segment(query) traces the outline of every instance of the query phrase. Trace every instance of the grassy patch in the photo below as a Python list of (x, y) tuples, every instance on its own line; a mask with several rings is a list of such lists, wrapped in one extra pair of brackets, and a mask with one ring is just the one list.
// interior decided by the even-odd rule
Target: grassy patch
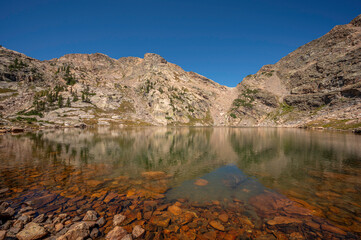
[(32, 111), (24, 112), (26, 111), (21, 111), (17, 113), (17, 115), (32, 116), (36, 115), (40, 117), (43, 117), (43, 115), (40, 111), (34, 110), (30, 110)]
[(0, 98), (0, 102), (10, 98), (13, 97), (14, 97), (18, 95), (17, 91), (16, 93), (11, 94), (13, 95), (1, 96)]
[(330, 128), (344, 130), (349, 130), (361, 127), (361, 122), (352, 122), (352, 120), (350, 119), (332, 119), (332, 120), (325, 121), (327, 120), (321, 120), (313, 121), (307, 124), (306, 126), (309, 127), (317, 127)]
[(19, 116), (12, 120), (12, 121), (27, 122), (25, 123), (32, 124), (33, 122), (37, 122), (37, 119), (35, 118), (27, 117), (23, 117)]
[(135, 108), (133, 104), (131, 102), (127, 101), (122, 101), (117, 111), (116, 112), (126, 113), (127, 112), (135, 113)]
[(7, 93), (16, 92), (18, 91), (7, 88), (0, 88), (0, 94)]

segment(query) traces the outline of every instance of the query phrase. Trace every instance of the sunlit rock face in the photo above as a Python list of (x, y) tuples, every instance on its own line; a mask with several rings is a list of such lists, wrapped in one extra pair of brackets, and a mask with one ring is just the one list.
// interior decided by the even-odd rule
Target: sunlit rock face
[(334, 27), (329, 33), (300, 47), (280, 60), (276, 64), (263, 66), (257, 73), (246, 77), (237, 87), (238, 95), (234, 102), (231, 110), (233, 114), (230, 124), (237, 125), (303, 125), (345, 128), (359, 127), (361, 105), (360, 101), (361, 91), (361, 30), (359, 24), (360, 15), (348, 24)]

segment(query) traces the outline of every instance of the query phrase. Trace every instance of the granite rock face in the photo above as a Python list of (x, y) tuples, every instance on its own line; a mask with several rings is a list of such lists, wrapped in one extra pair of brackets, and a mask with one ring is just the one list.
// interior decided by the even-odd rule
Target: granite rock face
[(68, 54), (62, 57), (45, 61), (40, 61), (0, 46), (0, 103), (1, 121), (3, 125), (73, 126), (98, 125), (176, 125), (209, 126), (327, 126), (346, 129), (360, 127), (361, 98), (361, 14), (348, 24), (334, 27), (329, 33), (297, 49), (272, 65), (265, 65), (255, 74), (247, 76), (236, 88), (222, 86), (205, 77), (193, 72), (189, 72), (153, 53), (145, 53), (144, 58), (126, 57), (114, 59), (100, 53), (90, 54)]
[(318, 121), (322, 124), (342, 120), (356, 125), (360, 123), (352, 120), (360, 119), (361, 101), (361, 36), (360, 15), (346, 25), (336, 26), (327, 34), (302, 46), (286, 56), (274, 65), (267, 65), (261, 68), (256, 74), (248, 76), (237, 86), (238, 96), (231, 109), (234, 115), (230, 125), (303, 125)]

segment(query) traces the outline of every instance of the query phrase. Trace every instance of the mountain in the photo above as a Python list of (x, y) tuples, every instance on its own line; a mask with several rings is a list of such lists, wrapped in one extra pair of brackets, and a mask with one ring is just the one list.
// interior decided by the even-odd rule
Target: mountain
[(234, 125), (259, 125), (268, 126), (276, 125), (332, 127), (344, 129), (361, 127), (361, 115), (361, 14), (348, 24), (336, 26), (327, 34), (302, 46), (273, 65), (264, 65), (256, 74), (247, 76), (237, 87), (238, 96), (234, 101), (230, 113), (233, 117), (229, 124)]
[(285, 57), (275, 64), (263, 66), (256, 74), (247, 76), (235, 89), (224, 86), (194, 72), (187, 72), (178, 66), (153, 53), (144, 54), (144, 58), (128, 57), (114, 59), (100, 53), (90, 54), (69, 54), (59, 58), (46, 61), (40, 61), (0, 46), (0, 102), (1, 120), (3, 125), (76, 126), (81, 124), (118, 125), (167, 125), (224, 126), (298, 126), (331, 127), (345, 129), (359, 128), (361, 124), (361, 14), (348, 24), (334, 27), (329, 33), (299, 48)]

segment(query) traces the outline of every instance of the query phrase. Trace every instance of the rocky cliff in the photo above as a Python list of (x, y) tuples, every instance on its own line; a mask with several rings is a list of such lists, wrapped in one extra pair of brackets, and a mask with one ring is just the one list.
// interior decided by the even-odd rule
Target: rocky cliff
[(234, 100), (231, 112), (232, 118), (229, 124), (236, 125), (277, 125), (331, 127), (345, 129), (361, 127), (361, 115), (361, 14), (348, 24), (334, 27), (329, 33), (299, 48), (283, 58), (275, 64), (263, 66), (256, 74), (247, 76), (237, 87), (238, 97)]
[(334, 27), (329, 33), (299, 48), (285, 57), (275, 64), (262, 67), (256, 74), (247, 76), (236, 88), (222, 86), (205, 77), (193, 72), (187, 72), (156, 54), (146, 53), (143, 58), (129, 57), (114, 59), (100, 53), (90, 54), (69, 54), (59, 58), (46, 61), (40, 61), (26, 56), (20, 53), (0, 47), (0, 107), (2, 123), (6, 125), (27, 124), (42, 126), (54, 125), (73, 126), (82, 124), (151, 125), (250, 126), (304, 126), (331, 127), (345, 129), (361, 127), (361, 14), (348, 24)]

